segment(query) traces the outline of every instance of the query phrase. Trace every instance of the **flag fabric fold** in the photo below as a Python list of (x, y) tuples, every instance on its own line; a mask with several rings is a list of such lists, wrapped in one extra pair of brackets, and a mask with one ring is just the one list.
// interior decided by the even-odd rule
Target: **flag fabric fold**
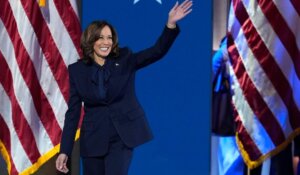
[(44, 1), (41, 7), (38, 1), (19, 0), (21, 1), (5, 0), (0, 0), (1, 7), (0, 14), (0, 35), (1, 39), (0, 50), (0, 68), (1, 72), (0, 81), (0, 151), (6, 162), (8, 171), (10, 175), (22, 174), (26, 175), (34, 172), (44, 163), (58, 152), (60, 139), (64, 120), (64, 114), (67, 109), (68, 91), (68, 75), (67, 66), (80, 58), (81, 53), (79, 48), (81, 31), (77, 7), (76, 0), (54, 0)]
[(254, 168), (258, 166), (269, 157), (275, 155), (287, 146), (300, 131), (300, 42), (300, 30), (299, 32), (300, 18), (299, 14), (300, 6), (299, 1), (287, 0), (275, 0), (271, 1), (267, 0), (232, 0), (228, 26), (228, 40), (227, 44), (230, 61), (230, 72), (232, 84), (234, 111), (237, 123), (237, 133), (236, 137), (239, 148), (244, 160), (249, 168)]

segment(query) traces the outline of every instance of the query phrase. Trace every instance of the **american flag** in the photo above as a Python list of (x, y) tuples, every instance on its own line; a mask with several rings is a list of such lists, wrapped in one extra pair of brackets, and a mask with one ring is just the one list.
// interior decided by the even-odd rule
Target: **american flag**
[(232, 80), (233, 98), (233, 102), (237, 124), (237, 133), (236, 137), (239, 148), (244, 160), (249, 168), (256, 167), (269, 157), (278, 153), (300, 133), (300, 29), (300, 0), (232, 0), (230, 15), (229, 14), (228, 50), (230, 57), (230, 72)]
[(64, 120), (64, 114), (67, 109), (68, 91), (68, 75), (67, 66), (80, 58), (81, 53), (79, 48), (81, 31), (77, 7), (76, 0), (51, 0), (47, 1), (27, 0), (0, 0), (0, 37), (1, 39), (0, 46), (0, 151), (7, 164), (8, 171), (10, 175), (22, 174), (24, 175), (31, 174), (37, 170), (40, 166), (52, 157), (58, 152), (60, 139)]

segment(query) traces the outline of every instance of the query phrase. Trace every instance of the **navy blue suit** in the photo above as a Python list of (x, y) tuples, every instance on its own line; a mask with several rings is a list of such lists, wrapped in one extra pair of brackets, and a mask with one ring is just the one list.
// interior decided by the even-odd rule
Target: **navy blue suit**
[(129, 148), (133, 148), (152, 139), (152, 134), (147, 122), (144, 111), (137, 99), (135, 92), (135, 74), (137, 70), (146, 66), (162, 58), (167, 52), (171, 46), (179, 32), (178, 26), (174, 29), (170, 29), (165, 27), (161, 35), (154, 46), (136, 53), (127, 48), (121, 48), (118, 58), (107, 58), (106, 63), (110, 73), (107, 85), (107, 96), (106, 100), (102, 100), (99, 96), (98, 86), (94, 77), (95, 71), (91, 64), (87, 64), (82, 61), (76, 62), (68, 67), (70, 83), (70, 97), (65, 118), (65, 124), (63, 129), (60, 152), (70, 156), (72, 151), (73, 143), (80, 116), (82, 101), (84, 105), (84, 116), (81, 128), (80, 145), (80, 156), (87, 157), (102, 156), (107, 153), (109, 137), (112, 125), (123, 143)]

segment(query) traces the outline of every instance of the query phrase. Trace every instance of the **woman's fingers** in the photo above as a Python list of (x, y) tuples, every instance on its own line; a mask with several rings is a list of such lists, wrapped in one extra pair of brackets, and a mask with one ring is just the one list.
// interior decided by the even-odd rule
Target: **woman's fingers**
[(57, 159), (56, 162), (56, 169), (61, 172), (66, 173), (70, 170), (68, 169), (66, 164), (67, 164), (68, 157), (66, 157), (68, 156), (64, 154), (60, 154)]

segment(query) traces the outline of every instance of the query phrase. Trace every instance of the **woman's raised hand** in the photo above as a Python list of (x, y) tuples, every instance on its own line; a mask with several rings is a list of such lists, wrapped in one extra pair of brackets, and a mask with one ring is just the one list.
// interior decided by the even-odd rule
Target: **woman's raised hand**
[(182, 3), (180, 4), (179, 5), (178, 0), (172, 9), (170, 10), (168, 19), (167, 26), (170, 28), (175, 28), (176, 26), (176, 22), (180, 20), (190, 13), (192, 10), (191, 8), (193, 4), (191, 0), (186, 0)]

